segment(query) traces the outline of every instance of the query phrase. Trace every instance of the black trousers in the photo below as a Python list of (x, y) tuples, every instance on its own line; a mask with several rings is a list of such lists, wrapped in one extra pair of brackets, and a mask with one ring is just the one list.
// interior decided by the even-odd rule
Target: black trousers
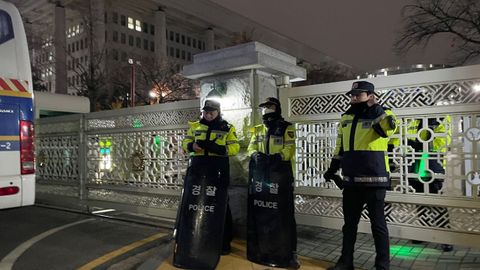
[(338, 263), (353, 269), (354, 248), (357, 236), (358, 226), (365, 203), (366, 203), (371, 224), (371, 229), (374, 240), (376, 252), (375, 265), (376, 269), (389, 269), (390, 254), (389, 253), (389, 236), (384, 211), (386, 188), (356, 187), (346, 187), (343, 191), (343, 203), (344, 225), (342, 229), (343, 235), (343, 240), (342, 253)]

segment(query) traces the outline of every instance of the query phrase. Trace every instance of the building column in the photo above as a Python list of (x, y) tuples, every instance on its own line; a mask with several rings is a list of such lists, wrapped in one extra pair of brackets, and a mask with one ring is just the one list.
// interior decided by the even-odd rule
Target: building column
[(206, 37), (206, 46), (205, 51), (212, 51), (214, 50), (215, 42), (215, 36), (214, 31), (213, 29), (209, 27), (206, 31), (205, 35)]
[(154, 38), (155, 48), (155, 53), (157, 62), (159, 62), (167, 56), (167, 49), (166, 28), (166, 15), (162, 8), (159, 8), (155, 13), (155, 34)]
[(105, 20), (105, 0), (90, 0), (91, 15), (92, 35), (90, 38), (92, 38), (92, 47), (89, 47), (96, 53), (103, 54), (103, 59), (106, 59), (106, 55), (107, 53), (105, 45), (106, 43), (105, 33), (106, 29)]
[(67, 94), (67, 77), (66, 54), (66, 36), (65, 13), (65, 8), (58, 3), (57, 3), (55, 7), (54, 42), (54, 49), (55, 71), (55, 93)]

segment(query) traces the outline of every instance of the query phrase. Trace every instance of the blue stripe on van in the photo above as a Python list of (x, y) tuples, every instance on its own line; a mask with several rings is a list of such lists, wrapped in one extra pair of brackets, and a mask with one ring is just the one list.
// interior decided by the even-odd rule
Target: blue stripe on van
[(0, 102), (0, 123), (2, 123), (2, 125), (0, 125), (0, 136), (18, 136), (19, 134), (19, 106), (14, 104), (1, 104)]
[[(0, 94), (0, 106), (4, 104), (11, 104), (18, 105), (19, 110), (19, 120), (24, 120), (33, 121), (34, 119), (33, 100), (30, 98), (21, 97), (7, 96), (1, 96)], [(0, 129), (1, 131), (1, 127), (0, 125)]]
[(5, 140), (0, 140), (0, 152), (3, 151), (19, 151), (20, 149), (20, 142), (17, 140), (9, 140), (3, 141)]

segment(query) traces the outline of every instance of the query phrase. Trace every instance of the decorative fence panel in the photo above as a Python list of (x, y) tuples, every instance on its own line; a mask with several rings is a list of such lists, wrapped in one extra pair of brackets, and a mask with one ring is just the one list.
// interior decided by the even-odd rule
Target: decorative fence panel
[[(388, 155), (392, 169), (392, 186), (387, 195), (386, 214), (392, 236), (439, 242), (480, 246), (480, 201), (479, 196), (480, 178), (480, 65), (374, 78), (369, 80), (375, 84), (380, 103), (394, 110), (400, 121), (398, 131), (393, 137)], [(37, 122), (37, 200), (65, 207), (80, 207), (88, 209), (109, 207), (170, 218), (174, 218), (180, 197), (183, 178), (188, 161), (181, 150), (181, 143), (187, 128), (187, 121), (197, 119), (199, 115), (198, 100), (70, 116), (41, 119)], [(294, 122), (297, 128), (296, 177), (296, 207), (298, 223), (339, 229), (343, 224), (341, 192), (333, 183), (325, 182), (323, 176), (333, 154), (340, 114), (348, 108), (348, 98), (344, 95), (351, 86), (352, 80), (304, 87), (281, 89), (280, 96), (288, 120)], [(366, 209), (359, 227), (360, 231), (370, 232)], [(443, 129), (429, 127), (428, 122), (443, 123)], [(415, 123), (426, 123), (414, 132), (410, 127)]]
[[(377, 97), (380, 103), (394, 111), (400, 120), (399, 128), (391, 140), (392, 144), (388, 152), (392, 173), (392, 187), (387, 196), (386, 214), (392, 236), (446, 243), (451, 243), (480, 246), (480, 209), (479, 188), (480, 158), (480, 65), (449, 69), (423, 72), (368, 79), (376, 85)], [(299, 223), (336, 228), (340, 228), (343, 223), (341, 192), (333, 183), (324, 181), (323, 174), (328, 167), (335, 147), (335, 141), (340, 114), (348, 108), (349, 98), (345, 95), (353, 81), (285, 89), (281, 94), (282, 104), (288, 104), (288, 119), (297, 124), (296, 207)], [(365, 208), (359, 230), (369, 232), (368, 215)], [(420, 123), (426, 123), (413, 132), (412, 125)], [(443, 128), (433, 128), (441, 124)]]
[(37, 180), (37, 196), (40, 202), (52, 203), (58, 206), (92, 209), (96, 207), (112, 207), (133, 212), (146, 213), (169, 218), (174, 218), (180, 197), (183, 178), (188, 162), (181, 148), (181, 142), (187, 130), (187, 122), (198, 119), (199, 113), (198, 100), (158, 105), (86, 114), (81, 116), (48, 118), (39, 120), (37, 124)]

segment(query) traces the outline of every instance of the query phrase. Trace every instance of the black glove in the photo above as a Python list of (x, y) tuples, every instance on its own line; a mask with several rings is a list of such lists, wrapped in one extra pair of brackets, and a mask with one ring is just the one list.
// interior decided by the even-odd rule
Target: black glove
[(324, 173), (324, 177), (326, 181), (332, 181), (341, 189), (343, 189), (343, 179), (338, 175), (335, 173), (340, 169), (341, 161), (338, 159), (334, 159), (336, 158), (332, 159), (329, 169)]
[(260, 162), (267, 159), (267, 155), (263, 153), (259, 152), (255, 152), (251, 155), (251, 159), (258, 163), (259, 162)]
[(188, 152), (195, 152), (193, 148), (193, 142), (191, 142), (187, 144), (187, 148)]
[(389, 165), (391, 174), (392, 173), (399, 172), (400, 170), (400, 169), (394, 162), (390, 162)]
[(212, 153), (219, 155), (225, 155), (226, 153), (226, 147), (221, 145), (216, 144), (215, 141), (204, 141), (204, 149)]
[(205, 140), (198, 140), (194, 142), (200, 147), (200, 148), (205, 149)]
[(282, 161), (282, 157), (280, 153), (277, 153), (269, 156), (270, 158), (270, 162), (273, 163), (278, 163)]
[(343, 181), (342, 177), (336, 174), (335, 174), (331, 171), (327, 170), (324, 175), (324, 178), (328, 181), (332, 181), (341, 189), (343, 189), (344, 185), (343, 186)]
[(340, 159), (332, 158), (330, 165), (327, 171), (329, 171), (333, 174), (334, 174), (339, 170), (341, 166), (341, 162)]

